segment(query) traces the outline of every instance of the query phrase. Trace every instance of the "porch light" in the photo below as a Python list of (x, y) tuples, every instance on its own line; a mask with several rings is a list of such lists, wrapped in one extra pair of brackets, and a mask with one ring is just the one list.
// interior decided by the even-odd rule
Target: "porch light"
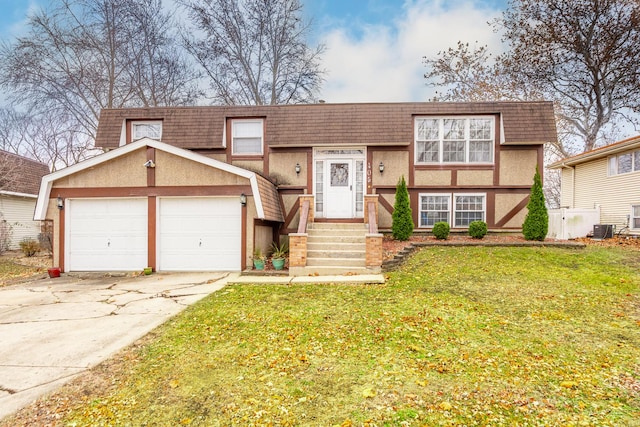
[(379, 171), (381, 175), (384, 171), (385, 167), (382, 161), (379, 164)]
[(295, 167), (295, 171), (297, 175), (299, 175), (301, 171), (301, 167), (299, 163), (296, 163)]
[(59, 196), (57, 198), (57, 208), (61, 210), (64, 208), (64, 203), (63, 199)]
[(247, 202), (247, 197), (243, 192), (240, 196), (240, 202), (242, 206), (246, 206)]

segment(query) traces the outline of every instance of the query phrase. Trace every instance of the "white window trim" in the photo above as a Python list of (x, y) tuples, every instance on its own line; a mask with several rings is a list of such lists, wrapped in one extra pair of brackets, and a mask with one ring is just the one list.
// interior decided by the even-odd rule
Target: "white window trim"
[(633, 227), (634, 223), (634, 218), (640, 218), (640, 216), (634, 216), (634, 207), (639, 207), (640, 209), (640, 203), (636, 203), (638, 204), (631, 204), (631, 207), (629, 217), (628, 225), (629, 229), (634, 230), (640, 230), (640, 228), (635, 228)]
[[(472, 116), (418, 116), (414, 117), (414, 161), (416, 165), (489, 165), (495, 163), (495, 155), (496, 121), (495, 116), (474, 115)], [(462, 119), (466, 121), (465, 128), (465, 162), (443, 162), (443, 154), (444, 132), (443, 128), (445, 119)], [(491, 129), (491, 160), (487, 162), (469, 162), (470, 130), (469, 121), (473, 119), (490, 119), (492, 124)], [(423, 142), (418, 140), (418, 122), (422, 119), (432, 119), (439, 120), (439, 158), (438, 162), (419, 162), (419, 153), (416, 147), (418, 142)]]
[[(231, 119), (231, 137), (232, 155), (237, 156), (262, 156), (264, 153), (264, 119)], [(244, 153), (237, 153), (235, 149), (235, 144), (234, 125), (238, 123), (259, 123), (261, 128), (260, 143), (260, 152)]]
[[(612, 155), (607, 158), (607, 168), (608, 176), (612, 176), (625, 175), (636, 172), (640, 172), (640, 165), (635, 165), (635, 153), (640, 150), (634, 150), (629, 152), (623, 152), (617, 153)], [(631, 155), (631, 171), (618, 173), (618, 158), (623, 155)], [(612, 162), (615, 158), (615, 162), (613, 165)]]
[[(162, 138), (163, 126), (163, 122), (160, 120), (149, 120), (145, 121), (131, 121), (131, 138), (132, 142), (141, 139), (145, 137), (156, 140), (160, 141)], [(160, 125), (160, 134), (157, 138), (153, 137), (145, 136), (139, 136), (141, 137), (136, 136), (136, 126), (140, 125)]]
[(428, 197), (432, 196), (439, 197), (448, 197), (449, 199), (448, 204), (447, 223), (451, 224), (452, 212), (451, 206), (452, 204), (452, 197), (453, 197), (452, 193), (419, 193), (418, 198), (418, 228), (430, 229), (434, 226), (428, 225), (422, 225), (421, 220), (423, 210), (421, 209), (422, 205), (422, 197)]
[(487, 214), (487, 193), (483, 192), (466, 192), (462, 193), (419, 193), (418, 198), (418, 228), (431, 229), (433, 226), (423, 225), (421, 223), (421, 215), (423, 211), (421, 208), (422, 204), (422, 196), (445, 196), (449, 197), (448, 214), (448, 218), (447, 222), (451, 228), (464, 229), (469, 227), (465, 226), (457, 226), (454, 224), (456, 215), (456, 205), (455, 200), (457, 196), (481, 196), (483, 199), (482, 209), (483, 215), (483, 221), (486, 222)]
[[(483, 198), (482, 203), (482, 207), (483, 217), (482, 221), (486, 222), (486, 218), (487, 214), (486, 210), (487, 197), (486, 193), (453, 193), (451, 201), (452, 205), (451, 222), (455, 222), (456, 214), (457, 211), (456, 208), (455, 198), (461, 196), (473, 196), (475, 197), (480, 196)], [(451, 224), (451, 228), (468, 228), (468, 226), (456, 226), (455, 224)]]

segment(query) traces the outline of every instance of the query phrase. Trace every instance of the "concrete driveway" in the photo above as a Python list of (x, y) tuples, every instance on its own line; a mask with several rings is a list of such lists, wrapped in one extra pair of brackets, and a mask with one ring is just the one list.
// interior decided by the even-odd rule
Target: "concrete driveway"
[(103, 275), (65, 275), (61, 278), (36, 280), (17, 285), (0, 288), (0, 420), (35, 400), (40, 396), (54, 390), (81, 372), (98, 364), (144, 335), (193, 303), (222, 287), (238, 274), (218, 273), (174, 273), (132, 277), (111, 277)]

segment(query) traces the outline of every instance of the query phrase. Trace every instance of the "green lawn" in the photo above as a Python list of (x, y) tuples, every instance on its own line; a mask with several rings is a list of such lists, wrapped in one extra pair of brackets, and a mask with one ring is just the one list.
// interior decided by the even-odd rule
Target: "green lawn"
[(89, 395), (62, 421), (60, 425), (197, 425), (422, 426), (447, 425), (490, 426), (586, 425), (609, 426), (640, 425), (640, 252), (590, 247), (583, 250), (546, 248), (457, 248), (435, 247), (419, 251), (383, 285), (230, 286), (202, 301), (159, 329), (158, 336), (99, 394)]

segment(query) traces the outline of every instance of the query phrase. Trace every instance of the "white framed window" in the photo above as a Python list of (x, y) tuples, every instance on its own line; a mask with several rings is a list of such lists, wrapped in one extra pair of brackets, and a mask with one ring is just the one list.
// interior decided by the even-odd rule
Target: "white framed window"
[(419, 194), (419, 227), (428, 228), (432, 227), (437, 222), (447, 222), (453, 227), (460, 228), (464, 228), (474, 221), (485, 221), (486, 215), (486, 193), (436, 193), (432, 194)]
[(233, 120), (231, 125), (232, 133), (232, 155), (263, 155), (263, 119), (243, 119), (241, 120)]
[(454, 195), (455, 199), (454, 208), (454, 227), (468, 227), (471, 222), (476, 221), (485, 221), (485, 214), (486, 208), (485, 206), (486, 194), (459, 194)]
[(624, 153), (612, 156), (608, 158), (608, 172), (610, 176), (629, 173), (637, 171), (640, 171), (640, 150), (632, 152)]
[(416, 117), (414, 130), (415, 144), (415, 164), (454, 163), (492, 163), (494, 154), (495, 128), (495, 119), (491, 117)]
[(132, 138), (132, 142), (146, 137), (151, 139), (160, 140), (162, 136), (162, 121), (133, 121), (131, 124)]
[(451, 194), (420, 194), (420, 210), (419, 227), (433, 227), (434, 224), (438, 222), (445, 222), (450, 223), (450, 218)]
[(640, 229), (640, 205), (632, 205), (632, 209), (629, 226), (633, 229)]

